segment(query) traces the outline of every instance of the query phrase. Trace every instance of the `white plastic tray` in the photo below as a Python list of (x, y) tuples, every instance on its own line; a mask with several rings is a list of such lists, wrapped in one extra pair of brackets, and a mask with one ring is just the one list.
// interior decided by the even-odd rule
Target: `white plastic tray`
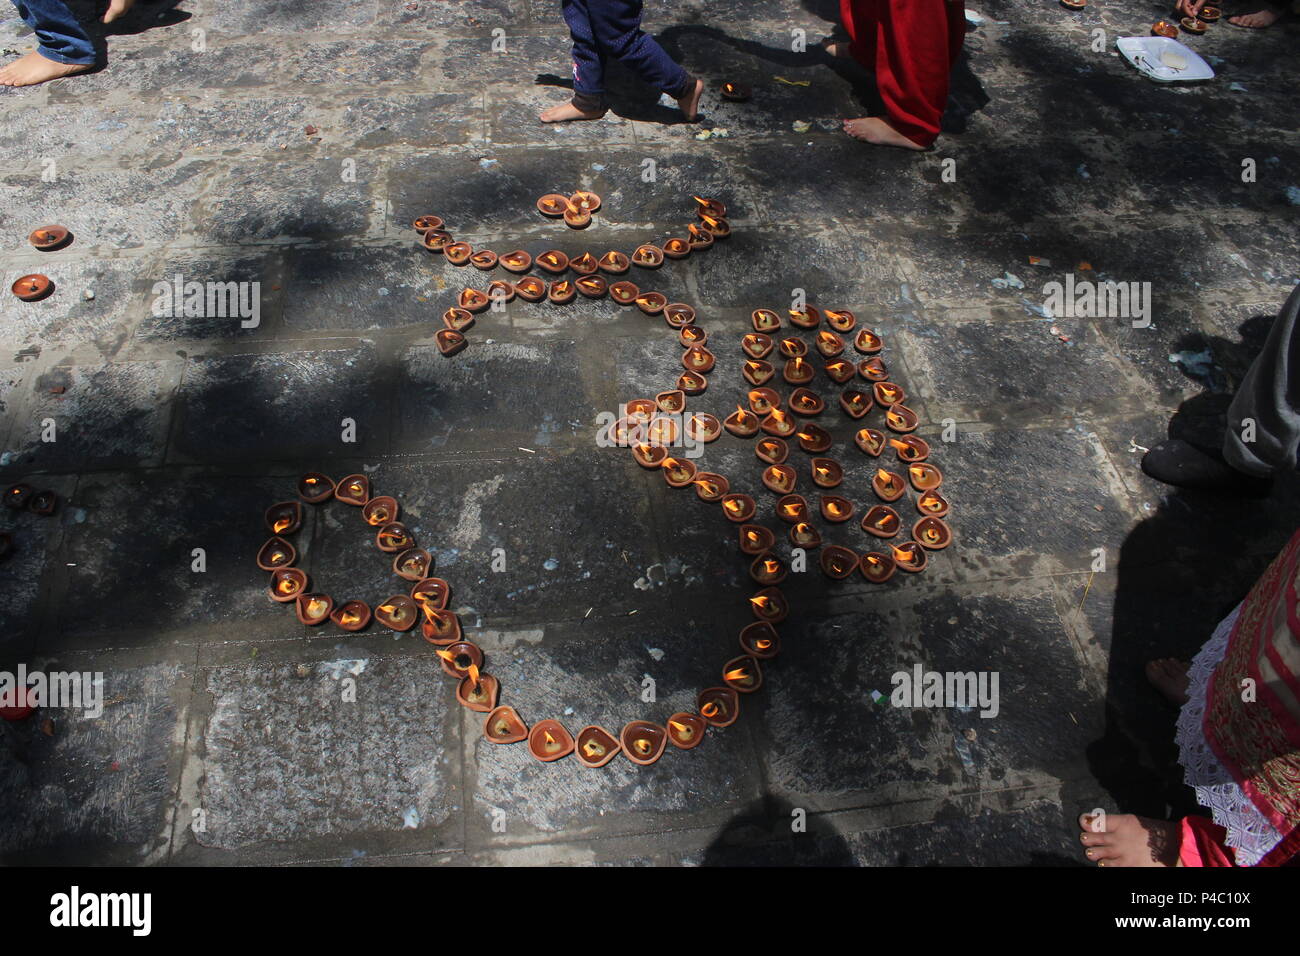
[[(1212, 79), (1215, 75), (1209, 64), (1195, 52), (1175, 39), (1153, 35), (1141, 37), (1119, 37), (1116, 42), (1119, 52), (1131, 65), (1156, 82), (1190, 82)], [(1176, 52), (1184, 58), (1186, 66), (1180, 69), (1169, 66), (1162, 62), (1161, 55), (1167, 51)]]

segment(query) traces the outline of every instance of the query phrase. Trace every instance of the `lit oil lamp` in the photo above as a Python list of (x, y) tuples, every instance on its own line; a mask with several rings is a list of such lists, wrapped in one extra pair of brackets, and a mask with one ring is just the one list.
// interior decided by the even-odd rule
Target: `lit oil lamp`
[(737, 102), (744, 102), (750, 99), (752, 95), (752, 89), (746, 85), (729, 82), (724, 82), (721, 87), (720, 92), (722, 97), (726, 100)]
[(794, 468), (783, 464), (773, 464), (765, 468), (761, 476), (762, 483), (770, 490), (781, 495), (790, 494), (797, 485), (797, 473)]
[(328, 619), (333, 607), (333, 600), (328, 595), (301, 593), (296, 598), (296, 614), (300, 623), (310, 626), (315, 626), (321, 624)]
[[(706, 374), (714, 367), (715, 357), (707, 348), (701, 345), (693, 345), (685, 350), (681, 359), (682, 365), (688, 370), (700, 374)], [(637, 303), (640, 305), (640, 298)]]
[(471, 674), (471, 668), (481, 669), (483, 662), (483, 653), (478, 646), (468, 641), (462, 640), (445, 647), (440, 647), (436, 652), (445, 673), (449, 676), (459, 680)]
[(802, 340), (793, 336), (787, 336), (782, 338), (778, 344), (779, 354), (786, 359), (804, 356), (808, 353), (808, 345)]
[(521, 741), (528, 737), (528, 729), (514, 709), (506, 704), (493, 709), (485, 720), (484, 727), (484, 736), (493, 744), (509, 744)]
[(852, 330), (856, 324), (856, 318), (853, 312), (846, 310), (831, 310), (827, 309), (823, 314), (828, 325), (837, 332), (846, 333)]
[(845, 350), (845, 345), (841, 337), (832, 331), (821, 330), (816, 335), (815, 344), (819, 352), (826, 358), (833, 358), (841, 354)]
[(657, 315), (662, 313), (667, 304), (667, 298), (661, 293), (653, 292), (643, 292), (636, 296), (634, 300), (637, 308), (647, 315)]
[(514, 283), (501, 279), (496, 279), (489, 282), (487, 289), (487, 293), (490, 299), (500, 303), (513, 301), (517, 294)]
[(498, 262), (498, 258), (497, 254), (489, 250), (481, 250), (472, 254), (469, 261), (471, 265), (483, 271), (488, 271), (494, 269)]
[(901, 404), (895, 404), (886, 411), (885, 419), (887, 427), (898, 433), (906, 433), (915, 430), (919, 424), (919, 418), (915, 412)]
[(335, 488), (335, 497), (343, 503), (359, 507), (364, 506), (370, 497), (371, 486), (368, 477), (363, 474), (351, 474), (340, 480)]
[(582, 254), (569, 260), (569, 269), (581, 276), (586, 276), (591, 275), (598, 270), (598, 261), (595, 256), (588, 252), (583, 252)]
[(702, 218), (707, 215), (717, 218), (724, 218), (727, 214), (727, 208), (721, 201), (711, 198), (703, 198), (699, 196), (693, 196), (696, 206), (696, 212), (698, 217)]
[(708, 413), (692, 413), (684, 424), (687, 437), (694, 441), (708, 443), (714, 441), (720, 436), (722, 429), (722, 424), (716, 417)]
[(414, 537), (406, 527), (400, 522), (392, 521), (380, 527), (375, 538), (376, 545), (382, 552), (393, 553), (414, 547), (415, 543)]
[(704, 375), (688, 370), (679, 375), (677, 382), (677, 388), (689, 395), (700, 395), (707, 389), (708, 381)]
[(822, 540), (821, 536), (814, 526), (806, 522), (796, 522), (789, 530), (788, 536), (792, 546), (806, 549), (814, 549), (820, 547)]
[(746, 360), (742, 367), (742, 375), (748, 383), (755, 386), (761, 386), (773, 378), (775, 371), (774, 367), (765, 360)]
[(646, 427), (646, 438), (652, 444), (663, 446), (670, 446), (675, 444), (679, 435), (679, 428), (678, 421), (673, 417), (661, 416), (653, 419)]
[(639, 287), (628, 281), (619, 281), (610, 284), (609, 289), (610, 298), (620, 305), (629, 305), (635, 302), (640, 294)]
[(548, 250), (535, 257), (534, 264), (539, 268), (549, 273), (557, 275), (564, 272), (568, 268), (569, 260), (566, 254), (558, 250)]
[(301, 499), (310, 504), (316, 504), (324, 502), (333, 497), (335, 486), (333, 481), (326, 475), (316, 472), (307, 472), (298, 479), (298, 494)]
[(298, 595), (304, 593), (308, 585), (308, 577), (301, 569), (290, 567), (275, 569), (271, 574), (269, 593), (272, 599), (278, 603), (285, 603), (296, 601)]
[(67, 228), (59, 225), (41, 226), (29, 234), (29, 241), (34, 248), (43, 251), (51, 251), (69, 243), (71, 234)]
[(29, 512), (39, 516), (49, 516), (53, 514), (58, 504), (58, 497), (53, 491), (43, 490), (32, 493), (27, 502), (27, 508)]
[(738, 529), (739, 545), (743, 554), (750, 555), (760, 554), (771, 549), (775, 542), (775, 537), (772, 531), (764, 526), (751, 524), (744, 524)]
[(639, 442), (632, 446), (632, 454), (635, 461), (644, 468), (651, 469), (658, 469), (669, 455), (667, 449), (659, 445), (654, 445), (647, 442)]
[(669, 303), (664, 308), (663, 313), (668, 326), (675, 328), (682, 328), (695, 322), (696, 316), (696, 309), (684, 303)]
[(625, 274), (630, 267), (630, 260), (628, 256), (621, 252), (610, 250), (598, 259), (598, 269), (610, 274)]
[(949, 526), (939, 518), (927, 516), (919, 519), (913, 527), (912, 539), (928, 550), (940, 550), (946, 548), (951, 542), (952, 538)]
[(768, 309), (756, 309), (751, 314), (751, 320), (754, 331), (760, 333), (770, 333), (781, 328), (781, 319), (777, 313)]
[(409, 631), (417, 622), (419, 615), (415, 602), (406, 595), (395, 595), (380, 603), (374, 608), (374, 617), (379, 623), (393, 631), (402, 632)]
[(518, 280), (514, 285), (517, 294), (520, 298), (530, 302), (537, 302), (546, 297), (548, 289), (546, 282), (535, 276), (530, 275)]
[(759, 417), (738, 405), (736, 410), (724, 419), (723, 426), (728, 432), (737, 437), (746, 438), (754, 436), (759, 431), (760, 421)]
[(51, 294), (54, 288), (54, 283), (47, 276), (40, 274), (30, 274), (19, 277), (11, 286), (12, 293), (22, 301), (37, 301)]
[(692, 749), (697, 746), (703, 741), (707, 726), (704, 720), (696, 714), (680, 712), (673, 714), (668, 720), (666, 727), (669, 742), (680, 749), (687, 750)]
[(780, 395), (773, 389), (765, 387), (759, 387), (748, 391), (747, 398), (751, 411), (761, 416), (766, 416), (774, 410), (780, 408), (781, 402)]
[(841, 408), (850, 418), (856, 420), (862, 418), (875, 406), (871, 395), (860, 390), (851, 388), (843, 391), (839, 397), (838, 401)]
[(901, 438), (890, 438), (889, 443), (895, 450), (900, 461), (910, 463), (923, 461), (929, 456), (930, 446), (926, 441), (913, 435), (908, 435)]
[(754, 516), (756, 505), (753, 498), (747, 494), (735, 493), (730, 493), (722, 497), (721, 504), (724, 516), (729, 520), (736, 523), (744, 523)]
[(824, 400), (814, 392), (804, 387), (800, 387), (793, 390), (789, 398), (790, 409), (796, 414), (804, 416), (816, 416), (826, 409)]
[(693, 325), (689, 325), (680, 329), (678, 337), (679, 343), (684, 347), (689, 347), (693, 345), (698, 345), (702, 346), (706, 344), (708, 339), (708, 334), (706, 330), (701, 327)]
[(1194, 35), (1200, 35), (1205, 33), (1208, 28), (1208, 24), (1196, 17), (1182, 17), (1179, 22), (1183, 30)]
[(552, 218), (561, 218), (571, 205), (569, 197), (559, 194), (546, 194), (537, 200), (536, 207), (543, 215)]
[(768, 434), (780, 437), (786, 437), (792, 434), (797, 430), (798, 426), (794, 418), (788, 413), (779, 408), (774, 408), (769, 412), (760, 425), (761, 430)]
[(724, 665), (722, 671), (722, 677), (724, 684), (740, 693), (751, 693), (757, 691), (762, 685), (762, 674), (757, 660), (751, 656), (746, 655), (732, 659)]
[(452, 612), (434, 607), (428, 603), (419, 605), (421, 636), (427, 642), (435, 646), (444, 647), (453, 645), (461, 639), (462, 631), (458, 616)]
[(796, 356), (785, 363), (783, 371), (783, 378), (788, 384), (803, 385), (811, 381), (815, 375), (815, 368), (803, 356)]
[(620, 735), (623, 753), (634, 763), (641, 765), (650, 765), (657, 761), (662, 754), (666, 745), (668, 735), (665, 728), (647, 721), (631, 721), (624, 726)]
[(760, 440), (755, 446), (755, 455), (766, 464), (773, 465), (781, 464), (788, 458), (789, 450), (788, 444), (782, 439), (772, 437)]
[(424, 247), (429, 251), (435, 253), (443, 253), (448, 245), (454, 243), (454, 238), (451, 233), (444, 230), (431, 230), (423, 234), (421, 242)]
[[(450, 307), (443, 313), (442, 320), (445, 328), (459, 332), (473, 325), (475, 320), (473, 312), (457, 307)], [(511, 288), (513, 294), (513, 285)]]
[(462, 290), (458, 297), (458, 301), (461, 308), (476, 314), (485, 311), (491, 304), (491, 300), (486, 292), (468, 286)]
[(884, 583), (894, 576), (897, 566), (894, 558), (890, 555), (874, 552), (869, 552), (863, 555), (860, 565), (860, 571), (865, 578), (873, 583)]
[(621, 744), (609, 731), (597, 725), (590, 725), (580, 730), (577, 736), (575, 753), (579, 761), (589, 768), (599, 768), (608, 763), (622, 751)]
[(434, 577), (420, 579), (412, 588), (410, 593), (413, 600), (422, 607), (426, 605), (438, 610), (446, 609), (450, 595), (450, 585), (446, 580)]
[(469, 262), (474, 250), (469, 242), (455, 241), (448, 244), (443, 248), (443, 252), (448, 262), (456, 266), (463, 266)]
[(713, 245), (715, 240), (713, 234), (700, 226), (695, 224), (688, 225), (688, 244), (692, 250), (704, 249)]
[(858, 448), (865, 453), (877, 458), (882, 452), (885, 445), (885, 435), (877, 430), (869, 428), (862, 428), (855, 433), (854, 440)]
[(894, 509), (884, 505), (877, 504), (868, 509), (861, 522), (862, 529), (875, 537), (885, 539), (895, 537), (901, 529), (901, 518)]
[(440, 329), (435, 334), (435, 344), (441, 355), (445, 357), (451, 357), (464, 349), (467, 345), (468, 341), (462, 333), (449, 329)]
[(818, 426), (808, 423), (801, 425), (796, 435), (803, 450), (812, 454), (819, 454), (828, 450), (832, 444), (832, 440), (830, 434)]
[(924, 549), (914, 541), (906, 541), (900, 545), (891, 547), (891, 553), (898, 566), (907, 572), (916, 573), (925, 569), (928, 560)]
[(689, 243), (686, 239), (678, 238), (671, 238), (665, 241), (663, 248), (664, 255), (670, 258), (679, 260), (685, 258), (690, 254), (691, 248)]
[(590, 225), (592, 220), (592, 216), (590, 212), (577, 206), (571, 206), (563, 213), (563, 218), (566, 225), (574, 229), (583, 229)]
[(883, 348), (883, 339), (873, 331), (865, 328), (859, 331), (854, 340), (854, 348), (860, 353), (870, 355), (880, 352)]
[(1217, 22), (1221, 16), (1221, 8), (1210, 6), (1206, 6), (1201, 8), (1196, 17), (1208, 23)]
[(769, 623), (760, 621), (749, 624), (741, 630), (739, 637), (740, 645), (745, 654), (759, 660), (772, 659), (778, 655), (780, 648), (780, 640), (777, 630)]
[(393, 562), (394, 573), (399, 577), (409, 581), (417, 582), (425, 579), (432, 564), (432, 557), (427, 550), (416, 548), (411, 548), (397, 554)]
[(937, 490), (931, 490), (920, 496), (917, 502), (917, 509), (923, 514), (939, 518), (944, 517), (951, 508), (948, 502)]
[[(273, 505), (267, 509), (264, 516), (266, 525), (274, 535), (281, 536), (295, 533), (301, 527), (302, 515), (302, 504), (298, 501), (285, 501)], [(27, 497), (23, 497), (23, 505)]]
[(823, 573), (832, 579), (841, 580), (852, 574), (857, 568), (859, 564), (859, 556), (854, 550), (838, 545), (827, 545), (821, 552), (819, 561)]
[(792, 324), (805, 329), (814, 329), (821, 323), (821, 311), (811, 306), (807, 306), (803, 309), (789, 309), (788, 313)]
[(396, 520), (398, 516), (399, 508), (396, 499), (390, 496), (377, 496), (368, 500), (362, 509), (362, 517), (369, 525), (377, 527)]
[(572, 280), (554, 280), (549, 286), (547, 296), (548, 300), (555, 304), (566, 304), (574, 300), (577, 294), (577, 287)]
[(714, 502), (718, 501), (729, 492), (729, 482), (724, 476), (711, 472), (698, 472), (693, 481), (697, 495), (702, 500), (708, 502)]
[(532, 255), (523, 250), (518, 250), (501, 255), (498, 260), (500, 265), (508, 271), (518, 274), (526, 273), (532, 267)]
[(727, 727), (734, 723), (739, 715), (739, 696), (732, 687), (711, 687), (701, 691), (697, 699), (697, 708), (702, 718), (711, 726), (720, 728)]
[(836, 495), (822, 495), (819, 502), (819, 510), (825, 520), (832, 523), (841, 523), (850, 519), (854, 513), (855, 507), (852, 501), (842, 496)]
[(334, 608), (330, 615), (330, 619), (341, 629), (347, 632), (356, 632), (365, 628), (371, 620), (371, 610), (365, 602), (358, 600), (349, 600)]
[(776, 506), (776, 514), (779, 519), (787, 523), (796, 523), (808, 520), (809, 514), (807, 503), (803, 496), (796, 494), (788, 494), (778, 499)]
[(811, 474), (814, 484), (822, 488), (830, 488), (838, 486), (843, 480), (843, 468), (839, 463), (830, 458), (814, 457), (811, 461)]
[(857, 369), (859, 376), (868, 381), (873, 382), (883, 381), (887, 379), (889, 374), (886, 366), (878, 356), (859, 362)]
[(763, 359), (772, 351), (774, 344), (770, 336), (758, 332), (745, 334), (741, 342), (742, 350), (750, 359)]
[[(631, 421), (639, 423), (648, 423), (656, 414), (660, 407), (656, 400), (646, 399), (632, 399), (627, 402), (625, 406), (627, 416)], [(672, 409), (664, 409), (668, 412)]]
[(528, 748), (533, 757), (542, 762), (551, 762), (562, 758), (572, 753), (575, 747), (575, 741), (566, 729), (557, 720), (547, 719), (535, 724), (528, 734)]
[(571, 205), (589, 213), (594, 213), (600, 209), (602, 204), (602, 198), (597, 194), (587, 190), (580, 190), (575, 192), (568, 198)]
[(942, 472), (932, 464), (921, 462), (909, 464), (908, 471), (908, 478), (915, 489), (922, 492), (933, 490), (940, 486), (943, 481)]
[(688, 459), (681, 459), (669, 456), (661, 463), (661, 468), (665, 481), (670, 487), (679, 488), (692, 484), (697, 474), (697, 467)]
[(574, 283), (577, 291), (585, 297), (594, 299), (604, 297), (608, 291), (608, 282), (602, 276), (589, 275), (579, 277)]
[(853, 378), (857, 371), (855, 364), (845, 359), (835, 359), (824, 364), (824, 369), (828, 377), (838, 384), (842, 384)]
[(751, 578), (757, 583), (764, 586), (777, 584), (784, 580), (787, 574), (787, 569), (781, 560), (771, 551), (757, 556), (751, 564), (749, 571)]
[(873, 394), (877, 403), (885, 408), (901, 402), (905, 399), (904, 389), (892, 382), (876, 382), (873, 386)]
[(458, 702), (469, 710), (480, 713), (489, 713), (496, 707), (499, 694), (499, 682), (494, 676), (480, 673), (477, 667), (471, 667), (470, 672), (458, 685), (456, 694)]
[(256, 559), (257, 566), (263, 571), (273, 571), (279, 568), (291, 566), (296, 559), (296, 550), (290, 542), (277, 536), (273, 536), (259, 549)]
[(661, 248), (652, 244), (643, 244), (634, 251), (631, 257), (633, 264), (643, 268), (658, 268), (664, 262), (664, 253)]
[[(728, 221), (724, 218), (714, 216), (705, 214), (701, 214), (699, 218), (703, 230), (710, 234), (716, 239), (728, 238), (731, 233), (731, 228)], [(692, 229), (697, 228), (692, 225)]]
[(902, 477), (896, 473), (881, 468), (877, 468), (876, 472), (872, 479), (872, 487), (878, 497), (885, 502), (892, 502), (898, 500), (906, 492), (906, 485)]

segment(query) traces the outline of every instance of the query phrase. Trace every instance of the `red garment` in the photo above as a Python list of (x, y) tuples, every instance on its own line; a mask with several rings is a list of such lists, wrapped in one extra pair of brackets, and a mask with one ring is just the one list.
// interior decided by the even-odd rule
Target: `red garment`
[(964, 3), (950, 0), (840, 0), (842, 20), (852, 41), (849, 52), (868, 70), (874, 71), (889, 125), (917, 144), (928, 147), (937, 138), (949, 88), (951, 70), (961, 51), (965, 33)]

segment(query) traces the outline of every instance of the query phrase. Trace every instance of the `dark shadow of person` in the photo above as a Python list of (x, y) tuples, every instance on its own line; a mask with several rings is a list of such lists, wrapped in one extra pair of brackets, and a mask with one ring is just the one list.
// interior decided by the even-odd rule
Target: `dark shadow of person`
[[(847, 842), (825, 819), (813, 814), (801, 815), (793, 804), (768, 794), (744, 808), (720, 830), (705, 850), (702, 866), (855, 866), (856, 862)], [(799, 829), (800, 818), (806, 823), (806, 828)]]

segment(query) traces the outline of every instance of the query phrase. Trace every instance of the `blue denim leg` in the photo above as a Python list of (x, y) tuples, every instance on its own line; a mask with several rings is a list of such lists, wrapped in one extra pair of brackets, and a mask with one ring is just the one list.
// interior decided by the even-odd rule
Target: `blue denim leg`
[(641, 30), (642, 0), (587, 0), (585, 5), (596, 43), (604, 55), (615, 57), (649, 85), (674, 97), (685, 95), (691, 81), (689, 74), (669, 56), (657, 42)]
[(590, 0), (562, 0), (562, 14), (570, 30), (572, 42), (572, 68), (576, 103), (587, 109), (604, 107), (604, 73), (605, 55), (596, 42), (589, 12)]
[(12, 0), (20, 16), (35, 33), (39, 42), (38, 48), (41, 55), (55, 62), (80, 65), (92, 64), (97, 61), (94, 45), (86, 30), (62, 0)]

